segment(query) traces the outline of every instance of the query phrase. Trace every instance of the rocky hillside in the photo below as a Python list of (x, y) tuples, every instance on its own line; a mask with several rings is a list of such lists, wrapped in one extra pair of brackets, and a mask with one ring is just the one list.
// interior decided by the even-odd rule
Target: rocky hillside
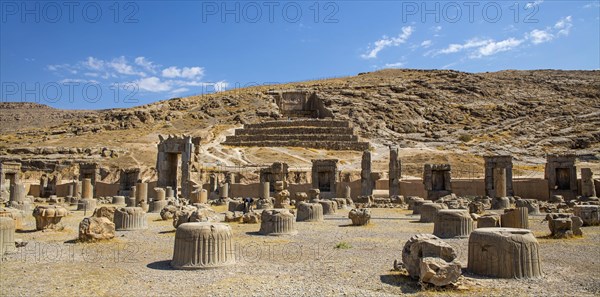
[[(53, 109), (27, 116), (21, 110), (28, 109), (6, 103), (0, 107), (0, 118), (3, 132), (0, 138), (0, 156), (14, 156), (14, 148), (55, 146), (79, 149), (74, 154), (82, 158), (108, 159), (119, 165), (153, 164), (158, 133), (201, 135), (206, 148), (207, 160), (223, 159), (232, 163), (247, 163), (250, 158), (243, 156), (233, 160), (227, 150), (218, 147), (219, 139), (232, 133), (231, 129), (245, 123), (252, 123), (279, 117), (279, 112), (273, 98), (268, 94), (270, 90), (299, 89), (316, 92), (327, 108), (334, 112), (336, 118), (350, 120), (358, 129), (361, 136), (380, 148), (395, 142), (405, 148), (422, 148), (454, 154), (477, 155), (492, 153), (513, 154), (519, 160), (542, 160), (547, 152), (575, 151), (596, 160), (600, 155), (600, 71), (565, 71), (549, 70), (527, 71), (505, 71), (490, 73), (467, 73), (443, 70), (384, 70), (351, 77), (231, 90), (215, 94), (173, 99), (133, 108), (96, 111), (62, 111)], [(96, 155), (87, 153), (85, 148), (95, 148)], [(252, 149), (242, 153), (252, 154)], [(142, 147), (138, 144), (153, 144)]]

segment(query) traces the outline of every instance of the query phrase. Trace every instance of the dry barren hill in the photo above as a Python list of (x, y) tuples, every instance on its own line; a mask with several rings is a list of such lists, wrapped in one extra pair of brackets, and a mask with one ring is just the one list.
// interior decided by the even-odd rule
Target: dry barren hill
[(469, 171), (478, 172), (483, 162), (477, 157), (484, 154), (513, 154), (523, 170), (541, 171), (545, 153), (571, 151), (583, 155), (583, 161), (597, 162), (600, 155), (600, 71), (566, 71), (548, 70), (526, 71), (505, 71), (490, 73), (467, 73), (445, 70), (383, 70), (350, 77), (230, 90), (214, 94), (172, 99), (134, 108), (97, 111), (63, 111), (37, 105), (29, 106), (7, 103), (1, 105), (0, 117), (2, 133), (0, 137), (0, 158), (28, 160), (33, 168), (41, 166), (52, 167), (55, 160), (94, 160), (113, 167), (140, 166), (150, 168), (154, 166), (158, 134), (184, 134), (202, 137), (202, 157), (207, 163), (216, 162), (232, 165), (259, 164), (282, 160), (296, 166), (309, 166), (311, 157), (334, 157), (343, 159), (342, 168), (360, 167), (360, 152), (337, 152), (298, 148), (242, 148), (221, 146), (221, 142), (244, 123), (255, 123), (280, 117), (280, 112), (269, 90), (303, 90), (315, 93), (336, 118), (351, 121), (363, 139), (374, 145), (374, 167), (384, 169), (387, 165), (387, 145), (400, 144), (405, 173), (418, 175), (423, 162), (447, 162), (469, 166)]

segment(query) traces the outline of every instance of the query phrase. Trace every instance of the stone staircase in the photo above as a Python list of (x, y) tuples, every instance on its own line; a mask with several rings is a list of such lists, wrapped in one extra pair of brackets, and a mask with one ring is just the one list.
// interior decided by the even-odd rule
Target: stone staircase
[(348, 121), (325, 119), (293, 119), (289, 120), (279, 120), (247, 125), (240, 129), (235, 129), (235, 135), (226, 137), (224, 145), (237, 146), (280, 147), (299, 147), (334, 150), (348, 150), (361, 151), (369, 149), (369, 142), (360, 142), (358, 136), (354, 134), (354, 129)]

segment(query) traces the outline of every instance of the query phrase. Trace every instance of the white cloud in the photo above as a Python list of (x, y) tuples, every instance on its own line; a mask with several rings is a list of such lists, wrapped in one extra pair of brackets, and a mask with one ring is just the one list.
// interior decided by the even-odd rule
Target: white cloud
[(385, 64), (384, 68), (400, 68), (405, 65), (404, 64), (403, 62), (396, 62), (398, 63)]
[(572, 17), (570, 16), (566, 16), (568, 17), (561, 18), (554, 26), (555, 29), (560, 30), (556, 33), (558, 37), (559, 36), (563, 35), (565, 36), (569, 35), (571, 27), (573, 26), (572, 21)]
[(170, 92), (173, 94), (177, 94), (189, 91), (189, 89), (187, 88), (180, 88), (176, 89)]
[(520, 39), (511, 38), (497, 42), (493, 41), (488, 43), (485, 45), (478, 48), (477, 53), (473, 56), (477, 57), (488, 56), (493, 55), (497, 53), (511, 50), (520, 45), (524, 40)]
[(99, 82), (95, 80), (76, 79), (75, 79), (62, 79), (64, 80), (60, 80), (59, 83), (64, 84), (71, 83), (86, 84), (90, 83), (91, 84), (99, 84)]
[(423, 41), (420, 45), (422, 46), (420, 47), (426, 48), (430, 47), (432, 45), (432, 41), (430, 40), (427, 40)]
[(159, 66), (148, 60), (145, 57), (141, 56), (138, 57), (136, 57), (134, 61), (136, 65), (140, 66), (141, 67), (145, 70), (152, 73), (156, 73), (156, 68)]
[(414, 31), (414, 27), (410, 26), (402, 27), (402, 33), (397, 36), (399, 37), (394, 37), (390, 38), (386, 36), (383, 36), (382, 39), (375, 41), (369, 52), (365, 54), (361, 55), (362, 58), (367, 59), (377, 58), (378, 53), (387, 47), (398, 46), (406, 42), (407, 39), (411, 36)]
[(161, 92), (168, 91), (172, 88), (168, 82), (163, 82), (157, 77), (152, 77), (142, 78), (138, 80), (134, 81), (134, 82), (138, 87), (141, 90), (152, 92)]
[(525, 5), (525, 9), (530, 9), (540, 5), (540, 4), (544, 2), (543, 0), (537, 0), (533, 2), (529, 2)]
[(435, 26), (431, 28), (432, 30), (433, 31), (437, 33), (438, 32), (442, 30), (442, 26)]
[(171, 66), (162, 70), (162, 75), (163, 77), (172, 78), (178, 78), (195, 79), (204, 75), (204, 69), (201, 67), (184, 67), (181, 69), (175, 66)]
[(83, 65), (92, 70), (94, 70), (99, 71), (104, 69), (104, 64), (106, 63), (102, 60), (92, 57), (88, 57), (88, 59), (87, 60), (83, 62)]
[(437, 52), (437, 54), (445, 54), (456, 53), (461, 51), (467, 49), (484, 46), (488, 44), (494, 40), (482, 40), (475, 38), (476, 39), (471, 39), (466, 42), (467, 43), (461, 44), (450, 44), (448, 47)]
[(530, 38), (532, 43), (534, 44), (538, 44), (550, 41), (554, 38), (553, 34), (552, 34), (546, 30), (542, 30), (534, 29), (528, 34), (528, 38)]
[(118, 73), (120, 74), (127, 75), (138, 75), (144, 77), (147, 75), (143, 72), (134, 70), (133, 66), (129, 64), (125, 57), (121, 56), (112, 60), (108, 65)]

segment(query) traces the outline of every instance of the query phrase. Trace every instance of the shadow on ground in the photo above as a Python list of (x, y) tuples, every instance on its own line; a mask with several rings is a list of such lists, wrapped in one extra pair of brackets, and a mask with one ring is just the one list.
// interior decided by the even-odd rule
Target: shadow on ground
[(174, 270), (170, 265), (170, 260), (164, 260), (162, 261), (158, 261), (150, 263), (147, 266), (148, 268), (158, 270)]

